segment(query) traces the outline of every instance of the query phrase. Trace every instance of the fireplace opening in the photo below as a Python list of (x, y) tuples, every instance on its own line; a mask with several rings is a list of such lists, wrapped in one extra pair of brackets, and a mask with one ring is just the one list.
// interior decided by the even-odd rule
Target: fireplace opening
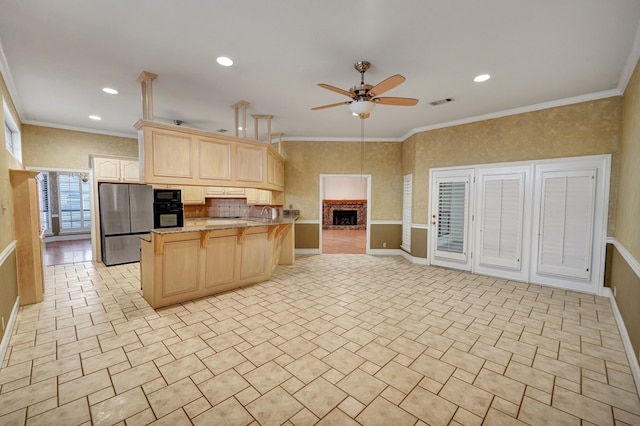
[(357, 225), (357, 210), (333, 210), (333, 225), (346, 226), (353, 226)]

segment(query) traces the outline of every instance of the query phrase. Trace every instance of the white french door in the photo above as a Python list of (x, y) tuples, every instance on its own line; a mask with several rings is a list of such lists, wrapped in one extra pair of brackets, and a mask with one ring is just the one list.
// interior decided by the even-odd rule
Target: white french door
[(430, 223), (429, 256), (430, 264), (510, 279), (599, 294), (603, 291), (603, 281), (610, 164), (610, 155), (602, 155), (537, 161), (473, 166), (473, 168), (432, 170), (430, 176)]
[(432, 179), (433, 179), (431, 209), (432, 213), (431, 222), (431, 264), (441, 266), (467, 270), (471, 269), (469, 249), (469, 230), (470, 188), (473, 177), (473, 169), (463, 170), (433, 172)]

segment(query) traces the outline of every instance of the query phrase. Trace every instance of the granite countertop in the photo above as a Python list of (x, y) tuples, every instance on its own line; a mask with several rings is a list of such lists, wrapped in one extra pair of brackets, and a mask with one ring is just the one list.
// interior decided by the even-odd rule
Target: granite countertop
[(151, 233), (162, 234), (168, 234), (228, 229), (250, 227), (252, 227), (293, 224), (296, 220), (298, 216), (286, 216), (273, 219), (259, 218), (255, 217), (249, 218), (193, 218), (185, 219), (185, 227), (151, 229)]

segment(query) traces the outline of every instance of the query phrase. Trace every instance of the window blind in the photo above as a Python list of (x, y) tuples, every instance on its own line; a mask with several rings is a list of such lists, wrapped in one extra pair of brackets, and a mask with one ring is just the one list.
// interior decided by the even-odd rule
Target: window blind
[(465, 198), (466, 196), (466, 182), (452, 181), (443, 181), (438, 183), (438, 211), (437, 234), (437, 250), (460, 254), (464, 253), (465, 238), (466, 208)]

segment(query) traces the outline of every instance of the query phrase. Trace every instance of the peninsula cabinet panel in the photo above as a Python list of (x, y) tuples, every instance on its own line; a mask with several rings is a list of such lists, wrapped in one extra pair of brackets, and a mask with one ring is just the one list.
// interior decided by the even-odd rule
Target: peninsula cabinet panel
[(271, 250), (267, 250), (268, 236), (266, 232), (258, 233), (246, 235), (241, 244), (241, 248), (242, 252), (241, 257), (241, 263), (240, 280), (242, 281), (255, 279), (259, 277), (267, 275), (267, 268), (265, 256)]
[[(194, 149), (193, 144), (193, 137), (175, 132), (152, 130), (150, 135), (151, 139), (150, 148), (152, 170), (151, 174), (155, 181), (171, 183), (170, 179), (187, 179), (192, 180), (195, 178), (194, 174), (193, 153)], [(145, 166), (145, 174), (149, 171)], [(147, 181), (151, 181), (146, 176)]]
[(266, 152), (266, 147), (244, 144), (237, 144), (235, 179), (236, 183), (245, 183), (254, 184), (263, 182), (263, 169), (264, 159)]
[(234, 234), (233, 236), (214, 237), (209, 239), (206, 251), (206, 260), (205, 287), (209, 288), (232, 283), (238, 280), (236, 271), (237, 259), (237, 238)]
[(223, 181), (231, 181), (232, 177), (231, 172), (232, 156), (233, 148), (230, 142), (216, 140), (205, 138), (198, 138), (199, 152), (199, 179), (204, 182), (208, 180)]
[(191, 292), (198, 290), (199, 253), (200, 247), (200, 243), (199, 239), (192, 239), (194, 240), (166, 242), (164, 246), (164, 252), (162, 273), (163, 281), (162, 279), (163, 298), (174, 296), (181, 293)]

